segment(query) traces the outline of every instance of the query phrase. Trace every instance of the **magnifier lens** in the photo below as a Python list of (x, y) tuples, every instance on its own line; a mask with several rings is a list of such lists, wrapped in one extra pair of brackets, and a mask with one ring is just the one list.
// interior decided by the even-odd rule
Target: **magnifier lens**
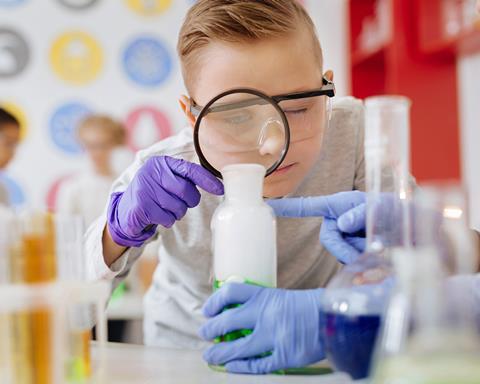
[(218, 171), (229, 164), (252, 163), (261, 164), (268, 170), (281, 161), (288, 146), (288, 129), (285, 125), (285, 119), (278, 107), (269, 100), (251, 93), (235, 92), (220, 98), (208, 107), (207, 111), (197, 123), (198, 127), (198, 144), (203, 155), (210, 165)]

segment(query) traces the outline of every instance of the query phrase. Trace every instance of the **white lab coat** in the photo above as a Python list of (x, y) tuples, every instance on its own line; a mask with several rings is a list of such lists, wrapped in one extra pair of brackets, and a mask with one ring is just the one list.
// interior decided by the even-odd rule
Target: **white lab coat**
[(99, 175), (91, 170), (83, 172), (68, 179), (63, 182), (60, 187), (57, 198), (56, 211), (59, 213), (80, 215), (83, 218), (85, 226), (88, 227), (97, 218), (101, 215), (105, 206), (105, 202), (109, 199), (110, 189), (115, 177), (108, 177)]

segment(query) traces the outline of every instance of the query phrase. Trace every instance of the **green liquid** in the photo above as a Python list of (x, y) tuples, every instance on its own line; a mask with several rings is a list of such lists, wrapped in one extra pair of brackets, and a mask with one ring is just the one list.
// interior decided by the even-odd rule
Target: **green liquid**
[[(250, 335), (253, 331), (249, 329), (240, 330), (234, 331), (222, 336), (218, 337), (214, 339), (214, 343), (227, 342), (236, 340), (246, 336)], [(221, 281), (215, 279), (213, 283), (213, 290), (215, 291), (219, 289), (226, 283), (229, 281)], [(245, 279), (243, 283), (248, 284), (255, 285), (263, 287), (263, 285), (254, 282), (247, 279)], [(229, 309), (236, 308), (240, 306), (240, 304), (236, 304), (234, 305), (230, 305), (225, 307), (224, 311)]]
[[(273, 374), (282, 375), (323, 375), (332, 373), (333, 371), (330, 367), (322, 365), (313, 365), (313, 366), (298, 368), (293, 368), (275, 371)], [(214, 343), (227, 342), (236, 340), (249, 335), (254, 331), (249, 329), (244, 329), (231, 332), (225, 335), (218, 337), (214, 340)], [(226, 283), (231, 281), (221, 281), (215, 279), (213, 283), (213, 290), (215, 291), (221, 288)], [(209, 365), (212, 370), (219, 372), (227, 372), (225, 366)], [(245, 279), (243, 283), (264, 287), (264, 285)], [(227, 306), (223, 311), (238, 307), (241, 305), (239, 304)], [(260, 358), (271, 355), (271, 352), (267, 352), (257, 357)]]

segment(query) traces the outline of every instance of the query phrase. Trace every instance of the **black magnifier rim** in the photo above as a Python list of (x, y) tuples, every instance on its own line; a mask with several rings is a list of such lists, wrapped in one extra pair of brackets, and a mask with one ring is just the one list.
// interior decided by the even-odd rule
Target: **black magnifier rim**
[(194, 128), (194, 144), (195, 150), (199, 158), (201, 165), (217, 177), (222, 179), (221, 172), (209, 163), (202, 151), (199, 141), (199, 131), (202, 118), (209, 113), (210, 106), (211, 106), (218, 100), (233, 93), (247, 93), (261, 98), (265, 100), (274, 107), (281, 117), (285, 130), (285, 144), (281, 156), (271, 167), (267, 169), (265, 177), (267, 177), (273, 173), (283, 162), (288, 152), (290, 144), (290, 130), (287, 117), (284, 112), (275, 100), (271, 97), (258, 90), (251, 88), (237, 88), (229, 90), (223, 92), (212, 99), (203, 107), (196, 120)]

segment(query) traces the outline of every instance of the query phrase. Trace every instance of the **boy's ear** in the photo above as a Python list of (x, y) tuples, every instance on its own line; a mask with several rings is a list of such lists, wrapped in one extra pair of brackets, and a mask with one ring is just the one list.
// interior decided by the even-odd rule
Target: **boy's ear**
[(196, 119), (194, 115), (190, 112), (190, 107), (191, 103), (190, 99), (186, 95), (182, 95), (179, 100), (179, 102), (180, 106), (188, 121), (192, 128), (194, 127)]
[(333, 82), (334, 78), (334, 72), (332, 70), (328, 70), (324, 73), (324, 77), (330, 81)]

